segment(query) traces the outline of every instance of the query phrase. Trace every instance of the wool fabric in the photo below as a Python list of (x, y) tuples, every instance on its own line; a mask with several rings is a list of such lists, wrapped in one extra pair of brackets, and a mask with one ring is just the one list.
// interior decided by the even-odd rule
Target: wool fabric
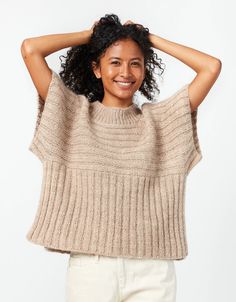
[(52, 69), (52, 77), (45, 102), (37, 92), (37, 116), (35, 130), (29, 148), (41, 162), (43, 174), (39, 201), (36, 216), (26, 236), (29, 241), (42, 246), (48, 251), (64, 253), (77, 252), (115, 257), (166, 259), (182, 260), (188, 255), (185, 220), (185, 199), (186, 179), (192, 169), (202, 158), (197, 131), (197, 109), (191, 112), (188, 86), (188, 82), (164, 101), (143, 103), (140, 108), (134, 103), (124, 108), (107, 106), (99, 101), (91, 102), (82, 94), (77, 94), (65, 85), (62, 78)]

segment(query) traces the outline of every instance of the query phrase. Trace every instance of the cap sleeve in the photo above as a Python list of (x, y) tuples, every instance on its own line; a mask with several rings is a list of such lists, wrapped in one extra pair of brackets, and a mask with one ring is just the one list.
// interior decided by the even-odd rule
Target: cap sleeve
[(186, 162), (186, 171), (188, 175), (190, 171), (191, 171), (193, 167), (197, 165), (197, 163), (203, 158), (202, 154), (198, 132), (198, 118), (197, 120), (198, 114), (198, 106), (192, 113), (191, 110), (190, 104), (189, 89), (189, 83), (188, 83), (184, 85), (183, 90), (183, 94), (185, 98), (187, 109), (187, 117), (188, 123), (191, 125), (189, 126), (190, 132), (190, 144), (189, 153), (187, 153)]
[(51, 149), (52, 142), (56, 136), (60, 135), (60, 125), (70, 113), (76, 111), (76, 105), (78, 105), (80, 95), (76, 94), (66, 86), (63, 81), (57, 73), (52, 69), (52, 76), (51, 81), (49, 85), (47, 96), (44, 102), (38, 92), (36, 92), (37, 109), (36, 122), (34, 130), (33, 137), (29, 145), (29, 150), (33, 153), (42, 161), (48, 157), (52, 152), (52, 147)]
[(183, 133), (184, 140), (185, 144), (182, 148), (183, 152), (184, 168), (187, 175), (197, 164), (202, 158), (202, 152), (200, 147), (200, 143), (198, 133), (198, 118), (197, 120), (198, 114), (198, 106), (192, 113), (191, 110), (189, 92), (189, 87), (190, 83), (186, 83), (169, 98), (167, 102), (167, 107), (173, 107), (174, 111), (174, 118), (180, 121), (178, 124), (180, 128), (181, 133)]
[(163, 144), (165, 144), (165, 157), (170, 161), (171, 165), (178, 167), (187, 174), (193, 169), (202, 158), (202, 154), (199, 142), (197, 124), (198, 106), (192, 113), (191, 110), (189, 92), (189, 87), (190, 83), (186, 83), (172, 95), (164, 100), (154, 104), (153, 107), (157, 117), (159, 135)]

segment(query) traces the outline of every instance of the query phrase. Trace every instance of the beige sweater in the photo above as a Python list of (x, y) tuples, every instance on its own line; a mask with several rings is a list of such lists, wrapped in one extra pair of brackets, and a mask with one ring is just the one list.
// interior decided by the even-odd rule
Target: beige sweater
[(197, 108), (191, 115), (187, 84), (163, 101), (154, 103), (144, 103), (140, 109), (135, 103), (126, 108), (108, 107), (98, 101), (91, 103), (85, 96), (76, 94), (65, 86), (59, 75), (54, 70), (45, 104), (37, 93), (38, 109), (37, 121), (33, 138), (29, 148), (42, 162), (43, 172), (42, 186), (36, 216), (26, 237), (29, 241), (44, 246), (45, 250), (63, 253), (78, 252), (116, 257), (174, 259), (179, 261), (188, 255), (185, 220), (185, 196), (186, 178), (190, 171), (202, 158), (197, 133)]

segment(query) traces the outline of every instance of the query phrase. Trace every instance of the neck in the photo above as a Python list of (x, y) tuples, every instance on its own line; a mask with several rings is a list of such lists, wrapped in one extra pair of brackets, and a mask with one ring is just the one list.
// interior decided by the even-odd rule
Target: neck
[(141, 118), (142, 114), (141, 110), (137, 107), (135, 103), (133, 103), (127, 107), (119, 107), (107, 106), (105, 105), (101, 102), (97, 100), (97, 101), (91, 103), (90, 106), (91, 106), (93, 110), (92, 111), (93, 118), (98, 122), (104, 123), (107, 124), (114, 124), (125, 125), (135, 123)]
[(130, 107), (133, 103), (133, 102), (132, 98), (125, 99), (121, 100), (122, 99), (115, 98), (111, 95), (108, 96), (105, 94), (103, 99), (101, 103), (105, 106), (107, 107), (118, 108), (126, 108)]

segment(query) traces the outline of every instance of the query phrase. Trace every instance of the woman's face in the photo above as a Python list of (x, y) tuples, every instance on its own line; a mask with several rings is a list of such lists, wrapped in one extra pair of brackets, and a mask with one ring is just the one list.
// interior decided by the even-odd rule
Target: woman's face
[(121, 107), (126, 107), (132, 104), (132, 99), (134, 94), (140, 87), (145, 77), (145, 73), (144, 58), (142, 53), (137, 43), (130, 39), (117, 41), (106, 50), (104, 55), (100, 58), (100, 66), (94, 68), (94, 72), (97, 78), (101, 78), (103, 84), (104, 90), (104, 98), (102, 102), (107, 105)]

